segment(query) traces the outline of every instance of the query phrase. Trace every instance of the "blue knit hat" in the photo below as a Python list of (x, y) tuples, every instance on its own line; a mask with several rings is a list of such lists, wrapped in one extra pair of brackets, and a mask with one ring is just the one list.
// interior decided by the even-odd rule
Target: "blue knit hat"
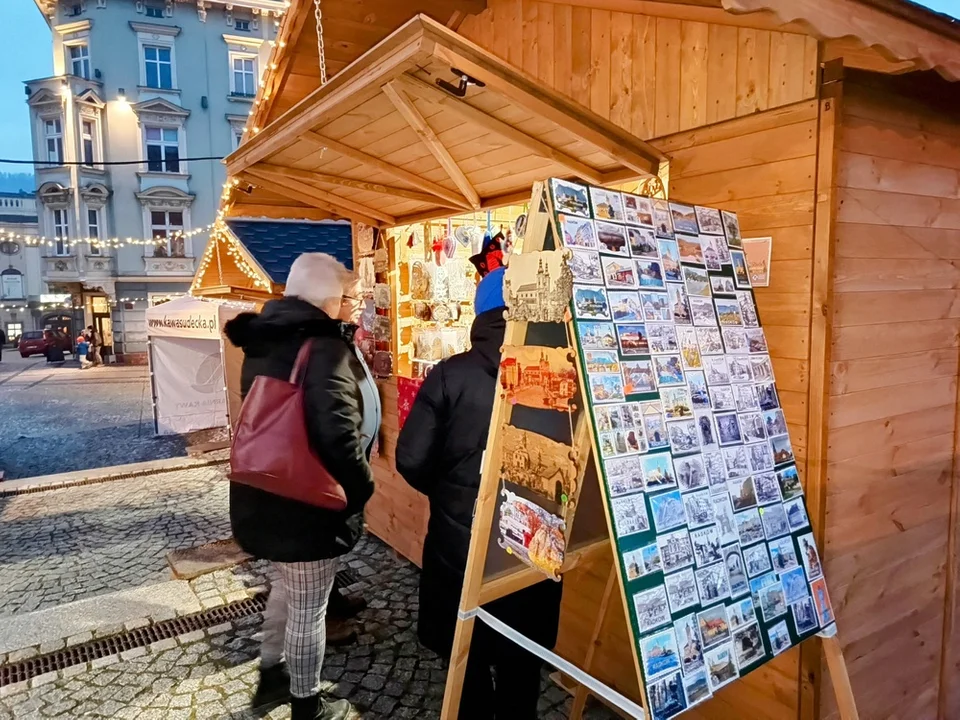
[(503, 292), (503, 284), (505, 269), (502, 267), (492, 271), (483, 278), (477, 286), (475, 298), (475, 311), (477, 315), (493, 309), (505, 307)]

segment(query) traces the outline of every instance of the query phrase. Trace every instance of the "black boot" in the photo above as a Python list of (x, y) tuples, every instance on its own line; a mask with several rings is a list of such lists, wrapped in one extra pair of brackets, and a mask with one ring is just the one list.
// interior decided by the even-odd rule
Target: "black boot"
[(305, 698), (291, 698), (291, 720), (345, 720), (351, 708), (347, 700), (328, 701), (318, 694)]
[(261, 668), (258, 686), (251, 703), (252, 708), (256, 708), (285, 701), (290, 697), (290, 679), (288, 671), (285, 665), (281, 663), (270, 667)]

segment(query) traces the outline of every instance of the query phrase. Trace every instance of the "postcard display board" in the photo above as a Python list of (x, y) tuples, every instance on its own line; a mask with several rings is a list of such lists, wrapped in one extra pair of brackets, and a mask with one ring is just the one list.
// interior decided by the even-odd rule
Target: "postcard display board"
[[(738, 219), (734, 214), (555, 180), (535, 186), (524, 254), (511, 258), (505, 283), (508, 328), (478, 504), (443, 717), (454, 718), (475, 616), (523, 645), (580, 682), (575, 713), (583, 707), (586, 689), (633, 715), (667, 720), (711, 698), (714, 693), (809, 637), (821, 635), (843, 719), (857, 717), (832, 610), (742, 249)], [(555, 578), (601, 542), (612, 547), (640, 683), (643, 708), (589, 676), (590, 660), (577, 667), (492, 620), (478, 605), (536, 582), (537, 578), (492, 576), (497, 545), (539, 572)], [(509, 424), (516, 404), (570, 417), (569, 446)], [(513, 346), (531, 341), (527, 326), (562, 320), (575, 355), (550, 347)], [(564, 312), (550, 306), (559, 291), (572, 301)], [(587, 412), (574, 413), (570, 400), (585, 403)]]
[(586, 381), (596, 449), (626, 603), (650, 714), (658, 720), (669, 718), (711, 697), (713, 693), (819, 631), (833, 632), (834, 616), (806, 508), (785, 419), (779, 403), (772, 364), (750, 284), (736, 215), (552, 180), (550, 187), (562, 244), (573, 253), (573, 304), (579, 360)]

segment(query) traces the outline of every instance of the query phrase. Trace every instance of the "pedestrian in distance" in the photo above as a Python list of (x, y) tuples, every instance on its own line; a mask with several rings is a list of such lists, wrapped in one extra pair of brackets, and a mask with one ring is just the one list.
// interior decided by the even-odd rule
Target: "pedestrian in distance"
[(230, 515), (233, 534), (239, 545), (253, 556), (271, 561), (275, 577), (264, 614), (259, 685), (253, 701), (257, 707), (291, 697), (292, 720), (343, 720), (351, 708), (346, 700), (331, 701), (320, 694), (321, 669), (326, 645), (325, 617), (340, 558), (357, 544), (363, 529), (363, 509), (374, 488), (370, 457), (379, 409), (371, 399), (369, 385), (372, 381), (357, 354), (353, 339), (357, 326), (339, 319), (344, 310), (346, 269), (333, 257), (318, 252), (300, 255), (291, 267), (283, 298), (267, 302), (260, 314), (242, 313), (224, 327), (229, 340), (244, 351), (240, 389), (245, 398), (258, 374), (287, 380), (305, 340), (312, 343), (302, 382), (305, 422), (310, 447), (345, 493), (347, 504), (344, 511), (330, 511), (233, 481), (230, 490)]
[[(425, 379), (397, 441), (395, 466), (407, 482), (430, 499), (430, 517), (424, 545), (420, 587), (418, 634), (423, 645), (447, 659), (451, 654), (458, 610), (468, 556), (473, 515), (480, 482), (481, 460), (486, 447), (505, 330), (503, 290), (503, 267), (486, 274), (477, 287), (475, 302), (476, 316), (471, 329), (471, 350), (440, 361)], [(477, 622), (469, 654), (458, 717), (462, 720), (535, 720), (540, 692), (541, 660), (484, 625)], [(547, 580), (486, 605), (485, 609), (539, 645), (551, 648), (556, 642), (562, 584)]]
[(7, 341), (7, 337), (3, 329), (0, 327), (0, 361), (2, 361), (2, 355), (3, 347)]
[(87, 329), (90, 347), (89, 352), (90, 361), (92, 366), (97, 367), (102, 365), (101, 351), (102, 345), (102, 337), (92, 324)]
[(90, 347), (90, 344), (85, 334), (81, 333), (76, 340), (76, 353), (80, 366), (81, 370), (85, 369), (90, 366), (88, 355)]

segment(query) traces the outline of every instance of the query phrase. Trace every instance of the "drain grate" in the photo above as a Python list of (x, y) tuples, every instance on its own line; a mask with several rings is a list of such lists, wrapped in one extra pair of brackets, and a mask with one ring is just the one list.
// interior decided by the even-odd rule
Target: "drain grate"
[(266, 601), (266, 594), (256, 596), (219, 607), (164, 621), (31, 658), (18, 662), (0, 666), (0, 687), (29, 680), (38, 676), (129, 650), (145, 646), (152, 643), (253, 615), (263, 611)]
[(348, 588), (361, 582), (360, 578), (355, 571), (347, 567), (345, 567), (337, 572), (336, 579), (336, 586), (339, 588)]

